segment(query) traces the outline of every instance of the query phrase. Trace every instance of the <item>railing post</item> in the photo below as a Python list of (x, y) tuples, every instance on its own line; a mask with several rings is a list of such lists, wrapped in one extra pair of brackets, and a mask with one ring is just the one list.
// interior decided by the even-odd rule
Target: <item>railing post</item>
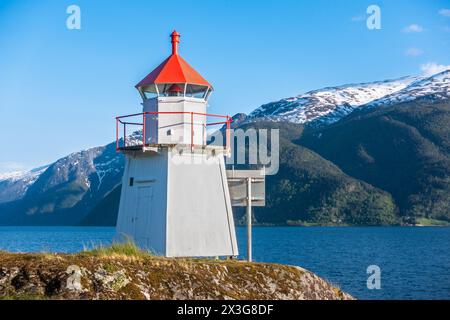
[(226, 129), (226, 150), (228, 154), (231, 150), (230, 149), (230, 118), (231, 117), (227, 116)]
[(123, 132), (123, 136), (124, 146), (122, 147), (126, 148), (126, 124), (124, 121), (123, 125), (124, 127)]
[(119, 124), (118, 126), (119, 121), (117, 117), (116, 118), (116, 151), (120, 150), (119, 149)]
[(247, 260), (248, 262), (252, 262), (252, 178), (248, 176), (247, 181), (247, 206), (246, 210), (247, 220)]
[(193, 124), (193, 112), (191, 112), (191, 152), (193, 152), (194, 148), (194, 142), (193, 140), (194, 136), (193, 138), (194, 133)]
[(143, 124), (142, 137), (143, 145), (143, 149), (145, 149), (146, 143), (146, 114), (147, 113), (143, 112)]

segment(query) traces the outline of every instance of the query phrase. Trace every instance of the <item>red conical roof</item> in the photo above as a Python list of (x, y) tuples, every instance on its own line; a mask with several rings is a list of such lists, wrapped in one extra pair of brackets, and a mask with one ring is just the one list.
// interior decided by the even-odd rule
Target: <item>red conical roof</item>
[(141, 81), (135, 86), (138, 88), (148, 86), (154, 84), (181, 83), (181, 84), (185, 83), (212, 87), (210, 83), (206, 80), (185, 61), (182, 57), (178, 55), (178, 44), (180, 35), (175, 31), (171, 34), (172, 42), (172, 55), (164, 61)]

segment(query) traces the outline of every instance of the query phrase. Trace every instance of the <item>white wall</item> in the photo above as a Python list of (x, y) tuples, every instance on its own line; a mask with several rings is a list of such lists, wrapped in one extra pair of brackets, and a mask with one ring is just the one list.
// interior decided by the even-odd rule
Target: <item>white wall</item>
[[(230, 256), (238, 254), (234, 224), (225, 171), (223, 156), (208, 156), (204, 154), (197, 154), (185, 153), (181, 155), (175, 153), (170, 156), (169, 162), (168, 199), (168, 213), (167, 256)], [(208, 163), (196, 164), (196, 161), (200, 163), (208, 157)], [(184, 160), (195, 163), (179, 164)]]
[[(166, 225), (167, 191), (167, 157), (163, 154), (135, 152), (135, 157), (127, 156), (122, 188), (117, 227), (117, 234), (125, 234), (129, 236), (139, 245), (156, 253), (165, 254), (166, 248)], [(142, 204), (142, 197), (147, 195), (141, 189), (151, 187), (151, 197), (148, 204)], [(134, 180), (133, 187), (128, 184), (131, 176)]]
[[(191, 144), (191, 123), (194, 123), (193, 127), (194, 135), (193, 139), (194, 144), (199, 145), (205, 144), (206, 133), (205, 129), (206, 117), (199, 115), (194, 115), (191, 122), (191, 114), (158, 114), (158, 121), (154, 120), (151, 115), (147, 115), (146, 128), (146, 140), (148, 143), (171, 144)], [(143, 101), (143, 112), (189, 112), (206, 113), (206, 102), (202, 99), (187, 97), (160, 97)], [(157, 125), (158, 130), (155, 129)]]
[[(181, 154), (174, 150), (162, 149), (159, 153), (141, 152), (127, 153), (117, 227), (117, 233), (129, 235), (142, 247), (166, 256), (231, 256), (238, 255), (236, 237), (223, 156), (202, 153), (193, 154), (188, 151)], [(134, 178), (134, 186), (129, 186), (130, 177)]]

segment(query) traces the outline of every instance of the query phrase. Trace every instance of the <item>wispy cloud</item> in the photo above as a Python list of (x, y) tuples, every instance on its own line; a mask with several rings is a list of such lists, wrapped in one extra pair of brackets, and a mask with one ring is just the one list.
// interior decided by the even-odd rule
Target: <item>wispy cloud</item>
[(412, 48), (408, 48), (405, 52), (405, 55), (408, 56), (419, 56), (423, 54), (423, 51), (420, 49), (414, 47), (410, 47)]
[(403, 27), (403, 32), (406, 33), (420, 33), (426, 30), (421, 26), (417, 24), (412, 24), (408, 26), (404, 28)]
[(440, 9), (438, 13), (443, 16), (446, 17), (450, 17), (450, 9), (445, 8), (441, 8), (443, 9)]
[(433, 62), (429, 62), (425, 64), (420, 65), (422, 66), (420, 67), (424, 76), (429, 76), (448, 70), (450, 70), (450, 65), (444, 65)]

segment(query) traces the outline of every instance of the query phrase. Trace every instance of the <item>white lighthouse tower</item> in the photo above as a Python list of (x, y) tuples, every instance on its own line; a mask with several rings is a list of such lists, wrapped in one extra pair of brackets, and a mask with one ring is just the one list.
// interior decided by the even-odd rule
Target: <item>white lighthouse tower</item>
[[(116, 117), (117, 149), (124, 154), (126, 159), (117, 224), (117, 235), (131, 237), (140, 247), (168, 257), (191, 256), (238, 256), (235, 230), (224, 162), (224, 157), (229, 150), (229, 129), (231, 120), (229, 116), (211, 115), (206, 112), (208, 97), (214, 88), (178, 54), (178, 48), (180, 36), (175, 30), (171, 35), (172, 54), (140, 82), (136, 86), (143, 100), (143, 112), (126, 116)], [(221, 132), (226, 131), (226, 142), (222, 145), (211, 145), (207, 143), (207, 131), (209, 124), (221, 126)], [(139, 134), (128, 135), (127, 129), (138, 127)], [(143, 129), (141, 137), (139, 129)]]

